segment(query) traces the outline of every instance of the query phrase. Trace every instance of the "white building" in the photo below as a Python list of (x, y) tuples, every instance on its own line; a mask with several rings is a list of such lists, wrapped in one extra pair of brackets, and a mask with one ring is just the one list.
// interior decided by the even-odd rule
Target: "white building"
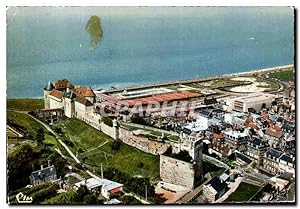
[(224, 101), (225, 103), (223, 107), (225, 111), (229, 111), (230, 112), (234, 110), (234, 111), (243, 112), (249, 112), (249, 110), (253, 109), (257, 112), (261, 110), (263, 106), (268, 107), (266, 108), (271, 107), (272, 102), (275, 101), (279, 104), (283, 102), (283, 97), (279, 95), (264, 93), (260, 92), (258, 93), (254, 93), (248, 94), (241, 96), (224, 98), (226, 99)]
[(80, 188), (81, 185), (85, 185), (86, 186), (88, 190), (93, 191), (100, 190), (101, 194), (106, 198), (109, 199), (110, 195), (122, 192), (123, 188), (123, 184), (122, 184), (105, 179), (97, 178), (92, 178), (78, 182), (74, 184), (74, 188), (76, 189)]

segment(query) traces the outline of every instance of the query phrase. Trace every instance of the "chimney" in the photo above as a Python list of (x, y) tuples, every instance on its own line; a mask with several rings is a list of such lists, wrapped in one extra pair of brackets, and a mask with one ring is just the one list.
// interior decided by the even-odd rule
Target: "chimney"
[(48, 167), (50, 167), (50, 160), (48, 160)]
[(43, 165), (41, 163), (41, 170), (43, 170)]

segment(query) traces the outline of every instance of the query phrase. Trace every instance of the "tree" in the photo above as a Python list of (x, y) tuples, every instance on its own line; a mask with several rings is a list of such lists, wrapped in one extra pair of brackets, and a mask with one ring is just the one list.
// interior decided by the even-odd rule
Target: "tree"
[(84, 203), (89, 204), (96, 204), (97, 202), (97, 197), (93, 194), (87, 194), (89, 195), (85, 195), (84, 198)]
[(144, 167), (144, 163), (143, 162), (139, 162), (137, 166), (137, 167), (141, 169), (142, 168)]
[(86, 185), (82, 185), (78, 188), (77, 193), (75, 200), (78, 202), (82, 202), (85, 196), (89, 194), (90, 194), (89, 190), (88, 190)]
[(128, 195), (124, 195), (119, 199), (123, 202), (121, 203), (125, 205), (132, 204), (141, 204), (139, 200), (138, 201), (135, 197)]
[(41, 128), (39, 128), (37, 132), (36, 139), (36, 140), (39, 144), (43, 144), (42, 143), (44, 139), (44, 130)]
[(31, 174), (32, 170), (32, 166), (34, 162), (34, 153), (32, 147), (27, 144), (20, 147), (14, 152), (9, 155), (7, 160), (8, 166), (8, 184), (9, 190), (13, 190), (21, 187), (24, 186), (29, 183), (29, 178), (27, 177)]
[(111, 127), (113, 127), (113, 122), (111, 118), (107, 117), (102, 117), (101, 121), (105, 124)]
[(121, 143), (118, 141), (113, 141), (113, 143), (111, 145), (111, 149), (116, 151), (120, 149)]

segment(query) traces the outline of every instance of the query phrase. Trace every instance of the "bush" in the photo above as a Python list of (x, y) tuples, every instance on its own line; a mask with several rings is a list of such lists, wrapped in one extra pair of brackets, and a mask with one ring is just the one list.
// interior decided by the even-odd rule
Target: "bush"
[(132, 177), (123, 172), (120, 171), (114, 168), (109, 168), (104, 171), (104, 177), (105, 175), (107, 179), (118, 182), (123, 183), (126, 188), (130, 191), (140, 196), (145, 197), (145, 185), (147, 185), (147, 194), (150, 200), (154, 200), (155, 190), (154, 186), (150, 184), (150, 182), (149, 178), (144, 178)]
[(139, 162), (137, 167), (139, 168), (143, 168), (144, 166), (143, 162)]
[(136, 118), (131, 118), (132, 123), (134, 123), (144, 125), (148, 125), (148, 124), (145, 120), (144, 118), (140, 117), (134, 117)]
[(34, 202), (35, 203), (39, 203), (50, 197), (52, 197), (56, 195), (57, 193), (58, 186), (56, 184), (41, 190), (31, 195)]
[(113, 143), (111, 145), (111, 150), (115, 150), (116, 151), (120, 149), (121, 143), (118, 141), (113, 141)]
[(113, 122), (111, 118), (107, 117), (103, 117), (102, 120), (103, 123), (111, 127), (113, 127)]
[(134, 197), (129, 195), (123, 195), (120, 199), (121, 202), (122, 200), (122, 204), (128, 205), (129, 204), (141, 204), (141, 202)]
[(87, 194), (89, 195), (85, 195), (84, 198), (84, 203), (89, 204), (96, 204), (97, 202), (97, 197), (93, 194)]
[(69, 204), (74, 203), (74, 201), (76, 194), (74, 191), (69, 191), (65, 193), (62, 193), (45, 201), (44, 203), (47, 204)]

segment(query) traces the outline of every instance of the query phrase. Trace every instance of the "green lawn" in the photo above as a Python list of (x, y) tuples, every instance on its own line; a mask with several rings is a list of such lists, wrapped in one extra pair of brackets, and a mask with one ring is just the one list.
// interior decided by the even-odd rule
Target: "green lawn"
[(225, 202), (244, 202), (249, 200), (260, 188), (261, 187), (257, 186), (243, 182), (242, 182), (234, 193), (233, 193), (227, 198)]
[(295, 79), (294, 75), (294, 71), (292, 70), (285, 70), (287, 71), (274, 72), (269, 74), (270, 79), (271, 78), (275, 78), (283, 81), (294, 81)]
[[(100, 169), (101, 162), (105, 170), (109, 167), (114, 167), (130, 175), (140, 175), (155, 178), (159, 177), (159, 156), (148, 154), (125, 144), (121, 144), (120, 149), (118, 150), (112, 150), (111, 146), (113, 141), (110, 137), (84, 123), (76, 119), (67, 119), (54, 126), (62, 127), (62, 131), (66, 134), (63, 139), (68, 145), (68, 141), (71, 141), (74, 145), (69, 147), (75, 154), (78, 150), (78, 158), (88, 167), (97, 171)], [(139, 168), (138, 165), (141, 161), (144, 165), (143, 168)]]
[(12, 110), (30, 111), (38, 109), (44, 109), (44, 100), (42, 99), (30, 99), (25, 98), (23, 99), (7, 99), (7, 109)]
[(13, 124), (15, 124), (22, 127), (26, 129), (28, 133), (29, 133), (33, 136), (37, 133), (38, 129), (42, 128), (43, 129), (46, 131), (46, 130), (43, 126), (28, 115), (24, 113), (15, 112), (13, 111), (7, 111), (7, 121)]

